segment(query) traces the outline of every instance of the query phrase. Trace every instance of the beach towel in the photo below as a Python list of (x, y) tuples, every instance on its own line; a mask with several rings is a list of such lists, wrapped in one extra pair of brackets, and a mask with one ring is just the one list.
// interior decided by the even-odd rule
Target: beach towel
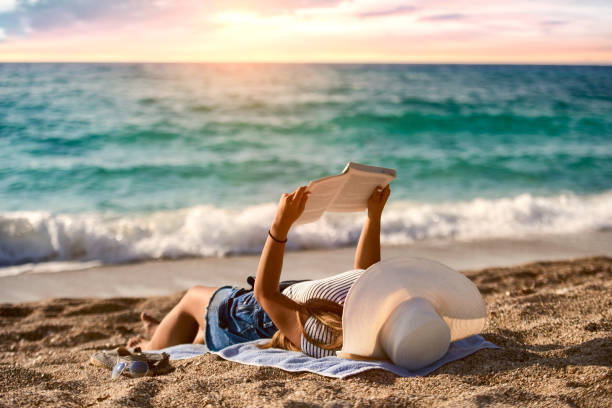
[[(380, 369), (388, 371), (402, 377), (424, 376), (434, 371), (447, 363), (461, 359), (479, 350), (488, 348), (493, 349), (499, 347), (492, 343), (487, 341), (480, 335), (476, 335), (451, 343), (448, 352), (440, 359), (428, 366), (413, 371), (382, 361), (361, 361), (344, 359), (335, 356), (320, 358), (311, 357), (301, 352), (290, 351), (279, 349), (258, 349), (257, 344), (268, 340), (259, 340), (233, 345), (213, 353), (227, 360), (249, 365), (275, 367), (291, 372), (309, 372), (328, 377), (342, 379), (366, 371), (374, 369)], [(184, 344), (171, 347), (161, 350), (169, 354), (171, 360), (178, 360), (197, 356), (209, 352), (205, 345)]]
[(169, 360), (173, 361), (176, 360), (181, 360), (196, 357), (205, 354), (209, 352), (208, 348), (203, 344), (181, 344), (169, 347), (160, 350), (148, 351), (144, 352), (155, 352), (153, 353), (166, 352), (169, 356)]

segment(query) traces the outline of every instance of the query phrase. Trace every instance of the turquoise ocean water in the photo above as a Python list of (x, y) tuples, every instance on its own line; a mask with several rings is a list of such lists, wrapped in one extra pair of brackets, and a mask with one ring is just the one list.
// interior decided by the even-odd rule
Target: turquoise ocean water
[[(170, 64), (0, 64), (0, 267), (34, 262), (75, 261), (119, 262), (145, 259), (253, 253), (260, 250), (279, 195), (313, 179), (340, 172), (348, 160), (396, 168), (398, 177), (392, 184), (392, 198), (383, 220), (382, 243), (398, 244), (439, 237), (462, 240), (606, 229), (612, 227), (612, 67), (403, 65)], [(363, 214), (329, 215), (315, 223), (297, 228), (293, 234), (290, 248), (333, 247), (357, 242)]]

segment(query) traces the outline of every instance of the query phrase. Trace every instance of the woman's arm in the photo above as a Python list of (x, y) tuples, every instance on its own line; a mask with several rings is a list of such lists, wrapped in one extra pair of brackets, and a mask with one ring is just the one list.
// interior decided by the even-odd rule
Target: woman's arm
[(285, 194), (281, 197), (274, 221), (270, 229), (270, 233), (263, 248), (254, 285), (254, 294), (256, 299), (270, 317), (278, 329), (295, 345), (299, 347), (301, 334), (296, 312), (299, 308), (298, 304), (279, 292), (279, 283), (281, 274), (285, 244), (278, 241), (285, 241), (292, 225), (303, 212), (309, 194), (306, 190), (306, 186), (302, 186), (290, 194)]
[(380, 252), (380, 241), (381, 215), (387, 200), (390, 194), (390, 189), (388, 185), (384, 188), (378, 186), (373, 192), (368, 201), (368, 213), (366, 221), (364, 224), (356, 251), (354, 265), (355, 269), (366, 269), (373, 264), (380, 261), (381, 257)]

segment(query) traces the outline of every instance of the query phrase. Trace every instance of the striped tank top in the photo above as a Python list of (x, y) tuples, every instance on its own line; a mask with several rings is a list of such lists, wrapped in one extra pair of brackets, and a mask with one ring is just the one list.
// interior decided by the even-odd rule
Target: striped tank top
[[(311, 299), (317, 298), (332, 301), (343, 306), (349, 290), (353, 284), (361, 275), (365, 271), (362, 269), (355, 269), (329, 277), (321, 279), (297, 283), (292, 285), (285, 289), (282, 293), (296, 302), (303, 303)], [(332, 339), (332, 334), (330, 330), (319, 322), (314, 317), (309, 317), (304, 324), (304, 330), (310, 337), (324, 343), (330, 343)], [(304, 353), (317, 358), (336, 355), (335, 351), (323, 349), (312, 344), (302, 335), (300, 347)]]

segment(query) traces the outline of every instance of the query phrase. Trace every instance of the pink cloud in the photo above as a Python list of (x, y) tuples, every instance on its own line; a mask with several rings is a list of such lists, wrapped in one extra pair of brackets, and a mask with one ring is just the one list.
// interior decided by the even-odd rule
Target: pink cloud
[(453, 21), (466, 19), (467, 15), (460, 13), (448, 13), (446, 14), (435, 14), (421, 17), (420, 20), (423, 21)]
[(415, 11), (416, 7), (408, 5), (399, 6), (388, 8), (383, 8), (370, 10), (357, 13), (357, 16), (361, 18), (388, 17), (387, 16), (401, 15), (411, 13)]

